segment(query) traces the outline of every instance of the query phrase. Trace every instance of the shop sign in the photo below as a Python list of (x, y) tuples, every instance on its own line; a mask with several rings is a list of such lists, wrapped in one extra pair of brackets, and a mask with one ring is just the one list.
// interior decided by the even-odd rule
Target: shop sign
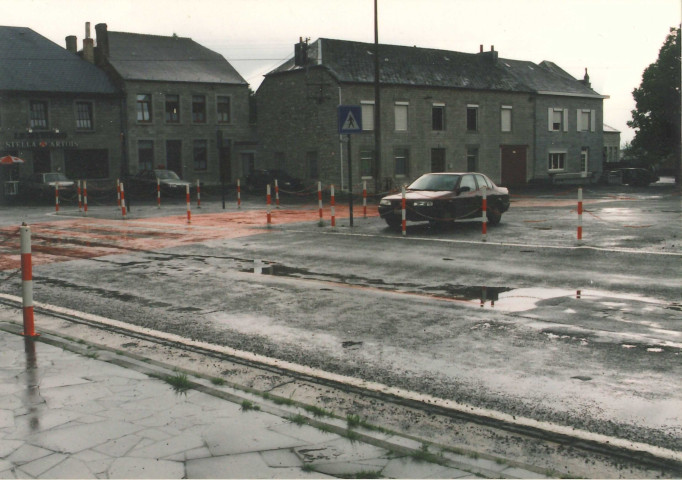
[(30, 149), (53, 148), (78, 148), (78, 143), (71, 140), (22, 140), (20, 141), (8, 141), (4, 142), (4, 148), (9, 149)]

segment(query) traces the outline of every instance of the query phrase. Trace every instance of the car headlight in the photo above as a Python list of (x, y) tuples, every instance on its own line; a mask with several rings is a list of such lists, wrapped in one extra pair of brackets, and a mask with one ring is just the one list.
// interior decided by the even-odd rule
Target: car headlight
[(382, 199), (380, 202), (380, 205), (383, 206), (390, 206), (391, 204), (390, 200), (386, 199)]
[(420, 201), (415, 201), (414, 204), (415, 207), (429, 207), (433, 206), (433, 201), (422, 200)]

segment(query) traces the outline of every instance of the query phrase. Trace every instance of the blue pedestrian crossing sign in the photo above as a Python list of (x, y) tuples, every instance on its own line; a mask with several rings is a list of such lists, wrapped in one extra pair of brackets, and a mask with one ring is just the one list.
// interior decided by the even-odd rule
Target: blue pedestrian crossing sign
[(347, 134), (362, 132), (362, 110), (360, 105), (338, 105), (338, 126), (340, 134)]

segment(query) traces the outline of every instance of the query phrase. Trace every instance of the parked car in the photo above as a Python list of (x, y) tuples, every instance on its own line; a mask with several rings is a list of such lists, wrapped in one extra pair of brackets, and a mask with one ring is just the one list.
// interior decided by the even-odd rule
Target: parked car
[(659, 177), (650, 171), (644, 168), (620, 168), (610, 172), (610, 175), (620, 175), (622, 183), (632, 186), (646, 186), (659, 180)]
[(157, 186), (157, 180), (158, 180), (162, 194), (175, 195), (181, 195), (186, 193), (186, 189), (188, 185), (192, 188), (192, 183), (182, 179), (172, 170), (160, 169), (142, 170), (135, 175), (124, 179), (124, 190), (144, 194), (148, 193), (156, 196)]
[(65, 173), (57, 172), (48, 172), (46, 173), (35, 173), (21, 180), (19, 186), (19, 191), (20, 195), (28, 197), (54, 198), (55, 194), (55, 187), (58, 182), (61, 195), (65, 194), (69, 195), (76, 192), (75, 182), (66, 177)]
[(255, 169), (247, 176), (246, 183), (247, 189), (252, 192), (265, 192), (268, 183), (274, 191), (274, 181), (277, 180), (280, 191), (289, 192), (298, 192), (304, 189), (303, 182), (299, 179), (292, 176), (286, 172), (280, 169)]
[[(449, 223), (458, 220), (480, 217), (482, 213), (482, 187), (486, 186), (487, 206), (487, 219), (489, 224), (494, 225), (500, 222), (502, 214), (508, 210), (510, 205), (509, 193), (507, 188), (497, 186), (484, 174), (472, 172), (465, 173), (431, 173), (423, 175), (406, 188), (406, 220), (428, 222), (432, 224)], [(401, 226), (402, 216), (401, 202), (402, 193), (382, 197), (379, 206), (379, 213), (389, 226), (395, 228)]]

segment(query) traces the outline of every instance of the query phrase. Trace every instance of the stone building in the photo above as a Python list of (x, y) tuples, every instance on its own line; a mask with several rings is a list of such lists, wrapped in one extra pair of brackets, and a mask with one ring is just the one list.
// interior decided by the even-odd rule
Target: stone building
[(23, 164), (0, 167), (0, 185), (9, 189), (7, 183), (33, 173), (60, 171), (74, 179), (107, 180), (118, 174), (121, 162), (121, 122), (119, 92), (105, 73), (73, 52), (68, 51), (28, 28), (2, 26), (0, 30), (0, 141), (0, 156), (13, 155), (25, 160)]
[(359, 105), (362, 109), (362, 133), (351, 135), (352, 183), (357, 186), (364, 179), (381, 189), (386, 189), (408, 182), (426, 172), (449, 171), (482, 171), (500, 184), (511, 185), (533, 182), (560, 182), (585, 183), (597, 178), (601, 170), (603, 96), (591, 89), (587, 72), (583, 80), (577, 80), (551, 62), (536, 63), (500, 58), (495, 48), (475, 54), (393, 45), (379, 45), (380, 91), (380, 158), (377, 165), (375, 143), (374, 44), (320, 38), (312, 44), (299, 43), (292, 58), (266, 75), (256, 94), (258, 111), (259, 167), (277, 167), (308, 180), (342, 185), (346, 184), (348, 143), (338, 132), (337, 105)]
[(621, 161), (620, 156), (620, 134), (621, 132), (605, 124), (603, 126), (604, 137), (603, 158), (604, 165), (603, 166), (604, 170), (609, 169), (609, 164), (618, 166)]
[[(204, 47), (188, 38), (108, 31), (106, 23), (95, 26), (97, 44), (93, 53), (93, 62), (109, 74), (115, 85), (122, 91), (121, 108), (121, 119), (123, 135), (123, 174), (134, 174), (142, 169), (167, 168), (175, 171), (183, 178), (193, 181), (197, 179), (207, 184), (218, 184), (221, 178), (230, 183), (242, 175), (242, 165), (252, 165), (256, 144), (253, 126), (249, 122), (249, 88), (247, 83), (223, 56)], [(67, 45), (74, 43), (67, 38)]]

